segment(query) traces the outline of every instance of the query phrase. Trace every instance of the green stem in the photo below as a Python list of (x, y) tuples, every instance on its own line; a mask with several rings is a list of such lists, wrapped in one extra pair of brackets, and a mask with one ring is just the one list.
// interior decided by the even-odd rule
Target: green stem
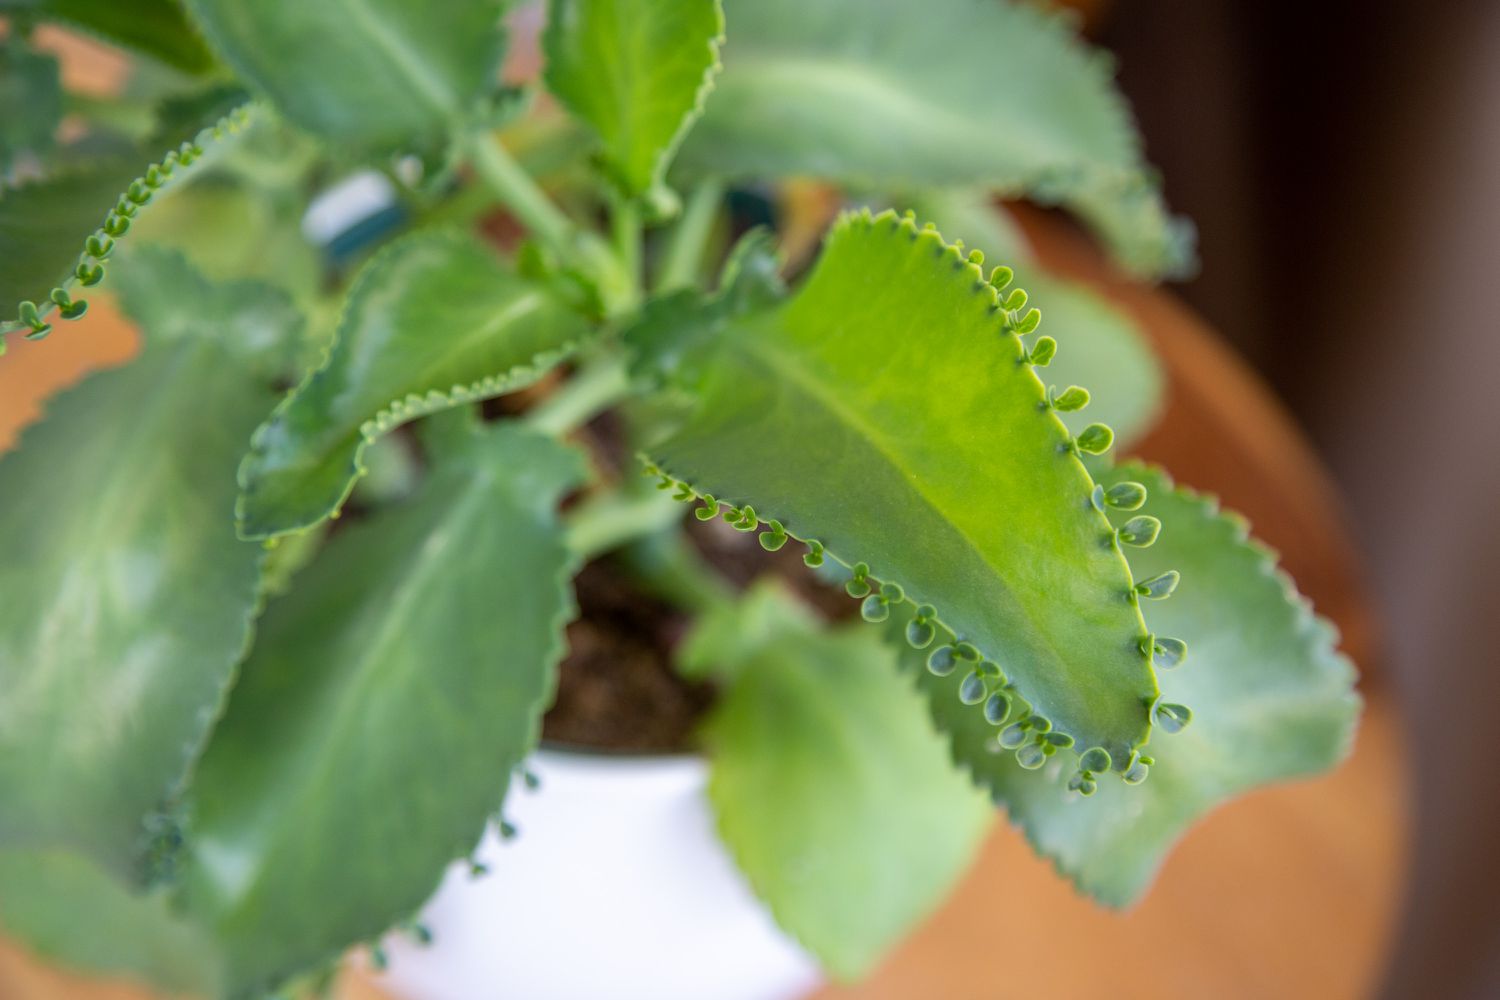
[(656, 287), (658, 294), (697, 285), (702, 266), (704, 252), (724, 194), (723, 182), (707, 179), (694, 189), (670, 239)]
[(641, 250), (643, 226), (639, 208), (632, 200), (617, 195), (611, 202), (611, 224), (615, 251), (630, 287), (632, 300), (638, 300), (642, 283), (642, 269)]
[(656, 491), (627, 494), (616, 489), (597, 495), (581, 504), (565, 518), (566, 542), (571, 549), (588, 560), (644, 537), (662, 532), (676, 525), (682, 518), (681, 504), (669, 495)]
[(696, 549), (679, 527), (642, 537), (624, 548), (620, 553), (626, 565), (648, 591), (676, 606), (690, 612), (701, 614), (735, 601), (735, 589)]
[(471, 145), (471, 157), (474, 168), (500, 201), (504, 203), (522, 223), (562, 259), (573, 262), (577, 255), (577, 231), (573, 223), (506, 151), (494, 132), (487, 130), (475, 135)]
[(572, 379), (532, 409), (525, 417), (525, 422), (534, 429), (553, 436), (561, 436), (581, 425), (603, 410), (628, 395), (630, 387), (624, 360), (616, 356), (599, 358), (583, 367)]

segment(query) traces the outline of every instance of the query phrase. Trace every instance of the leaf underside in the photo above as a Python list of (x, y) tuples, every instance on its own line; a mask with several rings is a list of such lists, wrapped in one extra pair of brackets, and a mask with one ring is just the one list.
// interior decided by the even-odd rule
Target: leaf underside
[(324, 363), (293, 391), (255, 434), (239, 475), (243, 489), (237, 508), (242, 536), (260, 539), (307, 528), (338, 511), (363, 470), (361, 453), (368, 441), (413, 418), (523, 387), (570, 354), (588, 334), (588, 326), (553, 293), (508, 271), (495, 254), (473, 237), (456, 232), (420, 232), (392, 244), (368, 264), (349, 294), (337, 336)]
[(669, 4), (653, 0), (551, 0), (544, 41), (546, 85), (578, 118), (589, 124), (601, 140), (609, 171), (628, 193), (639, 196), (659, 184), (671, 157), (713, 85), (724, 28), (723, 13), (718, 0), (678, 0)]
[(404, 0), (186, 0), (186, 5), (210, 44), (241, 78), (268, 96), (285, 117), (329, 142), (371, 152), (434, 146), (448, 139), (455, 125), (494, 88), (506, 39), (500, 22), (506, 4), (500, 0), (445, 0), (438, 9)]
[(1347, 753), (1359, 707), (1351, 664), (1336, 649), (1336, 630), (1316, 615), (1275, 563), (1274, 555), (1248, 538), (1244, 520), (1219, 511), (1215, 500), (1178, 488), (1159, 470), (1130, 464), (1105, 472), (1101, 482), (1140, 481), (1151, 493), (1144, 509), (1171, 525), (1158, 543), (1132, 560), (1139, 573), (1181, 570), (1183, 581), (1171, 597), (1152, 609), (1152, 621), (1188, 641), (1192, 656), (1180, 666), (1159, 676), (1164, 699), (1192, 707), (1193, 723), (1176, 734), (1158, 733), (1146, 750), (1154, 759), (1150, 780), (1137, 787), (1103, 782), (1089, 799), (1068, 791), (1069, 769), (1054, 761), (1038, 772), (1024, 773), (1011, 755), (991, 752), (997, 730), (958, 705), (955, 677), (935, 677), (910, 655), (905, 660), (929, 698), (933, 715), (952, 739), (954, 757), (1009, 813), (1034, 846), (1083, 891), (1112, 906), (1129, 905), (1145, 891), (1172, 846), (1191, 824), (1226, 799), (1267, 783), (1314, 774), (1334, 766)]
[(1066, 206), (1090, 223), (1128, 268), (1146, 275), (1176, 274), (1191, 264), (1191, 236), (1186, 224), (1169, 216), (1141, 152), (1139, 137), (1104, 56), (1088, 52), (1062, 18), (1028, 4), (975, 0), (926, 0), (918, 12), (905, 0), (728, 0), (724, 71), (678, 158), (685, 174), (711, 173), (736, 178), (811, 176), (890, 191), (945, 186), (982, 186)]
[(710, 759), (709, 797), (725, 844), (781, 926), (809, 948), (829, 972), (845, 980), (858, 977), (937, 906), (972, 860), (994, 812), (949, 760), (945, 743), (924, 716), (922, 704), (899, 673), (894, 655), (873, 630), (855, 626), (825, 629), (783, 591), (763, 584), (727, 613), (735, 620), (727, 624), (707, 619), (692, 654), (727, 670), (734, 676), (704, 728)]
[(579, 455), (554, 440), (500, 424), (445, 457), (412, 499), (337, 535), (264, 615), (259, 638), (195, 777), (183, 883), (185, 911), (219, 938), (231, 988), (243, 992), (267, 988), (410, 916), (436, 885), (447, 863), (473, 849), (487, 817), (501, 804), (510, 772), (536, 743), (541, 712), (552, 696), (564, 622), (574, 612), (568, 581), (573, 565), (554, 515), (555, 502), (583, 473)]
[(885, 611), (909, 618), (917, 605), (935, 605), (934, 625), (976, 645), (1042, 717), (1083, 747), (1102, 746), (1121, 762), (1149, 736), (1148, 706), (1157, 695), (1151, 664), (1139, 645), (1147, 630), (1131, 594), (1133, 579), (1108, 521), (1089, 502), (1094, 483), (1072, 449), (1072, 439), (1049, 408), (1008, 316), (978, 266), (907, 218), (847, 215), (835, 226), (812, 277), (785, 306), (728, 325), (701, 366), (700, 404), (674, 433), (647, 451), (668, 477), (682, 481), (683, 496), (718, 498), (731, 518), (776, 519), (787, 533), (846, 566), (867, 562), (869, 578), (905, 588)]
[(205, 738), (246, 643), (257, 604), (261, 551), (237, 539), (228, 516), (235, 493), (235, 469), (249, 434), (275, 397), (255, 372), (268, 329), (291, 338), (300, 319), (285, 301), (265, 288), (247, 293), (261, 308), (247, 323), (219, 298), (171, 298), (155, 303), (144, 355), (124, 367), (92, 377), (50, 402), (45, 419), (25, 432), (18, 450), (0, 461), (0, 549), (0, 691), (0, 845), (64, 845), (88, 854), (121, 879), (149, 876), (155, 835), (171, 835), (158, 818), (170, 804)]

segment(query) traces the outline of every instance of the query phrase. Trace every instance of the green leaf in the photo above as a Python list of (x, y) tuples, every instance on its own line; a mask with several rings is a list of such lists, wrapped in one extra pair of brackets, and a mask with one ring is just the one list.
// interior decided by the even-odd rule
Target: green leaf
[[(911, 615), (911, 605), (935, 604), (934, 624), (976, 645), (1060, 731), (1124, 757), (1148, 736), (1148, 706), (1158, 693), (1149, 662), (1137, 645), (1148, 630), (1129, 595), (1134, 581), (1104, 517), (1088, 503), (1094, 484), (1070, 448), (1070, 435), (1044, 403), (1043, 386), (1023, 360), (1021, 344), (979, 267), (907, 218), (848, 215), (835, 226), (813, 275), (786, 305), (730, 323), (702, 368), (701, 405), (680, 429), (649, 452), (666, 473), (734, 508), (725, 515), (747, 523), (776, 517), (793, 538), (820, 543), (813, 550), (847, 566), (867, 562), (867, 578), (905, 588), (901, 595), (875, 593), (867, 614)], [(873, 586), (857, 578), (849, 592), (863, 599)]]
[(437, 467), (412, 500), (335, 535), (319, 558), (298, 575), (289, 594), (266, 609), (257, 643), (195, 778), (182, 897), (189, 913), (220, 938), (232, 988), (250, 994), (382, 932), (415, 909), (435, 887), (447, 862), (472, 849), (488, 816), (502, 801), (510, 771), (536, 743), (541, 712), (552, 696), (564, 620), (574, 612), (567, 580), (573, 567), (554, 514), (555, 503), (582, 475), (581, 456), (551, 439), (510, 425), (497, 425)]
[(1029, 349), (1044, 335), (1059, 339), (1064, 347), (1038, 376), (1061, 389), (1071, 385), (1087, 386), (1093, 398), (1086, 410), (1059, 414), (1065, 425), (1075, 434), (1097, 420), (1113, 427), (1123, 448), (1148, 431), (1160, 414), (1166, 381), (1157, 358), (1132, 319), (1086, 286), (1047, 275), (1034, 261), (1023, 236), (982, 191), (929, 191), (915, 195), (912, 204), (921, 217), (932, 220), (948, 239), (961, 239), (967, 247), (983, 250), (987, 263), (1012, 266), (1016, 283), (1032, 294), (1030, 304), (1042, 310), (1042, 330), (1025, 337)]
[(50, 402), (45, 420), (27, 430), (17, 451), (0, 460), (0, 550), (0, 723), (0, 845), (68, 846), (88, 854), (120, 878), (154, 877), (162, 850), (172, 847), (173, 800), (203, 742), (249, 638), (259, 587), (260, 548), (236, 539), (230, 514), (235, 493), (234, 471), (249, 434), (275, 398), (257, 372), (269, 333), (291, 336), (297, 315), (269, 289), (238, 288), (184, 299), (177, 290), (195, 285), (179, 259), (179, 279), (161, 282), (173, 293), (127, 286), (127, 299), (147, 327), (147, 349), (136, 362), (90, 378)]
[(177, 0), (83, 0), (0, 0), (0, 15), (22, 15), (58, 21), (190, 73), (204, 73), (215, 66), (215, 60), (184, 16)]
[(363, 470), (362, 451), (369, 441), (410, 419), (529, 385), (566, 356), (588, 335), (588, 326), (549, 290), (509, 272), (495, 254), (469, 235), (443, 231), (418, 233), (392, 244), (368, 263), (350, 292), (336, 339), (323, 365), (307, 377), (255, 434), (240, 473), (242, 492), (237, 510), (243, 537), (265, 538), (309, 527), (338, 511)]
[(48, 962), (97, 975), (124, 976), (172, 993), (210, 995), (217, 989), (218, 973), (212, 943), (172, 912), (163, 893), (142, 894), (129, 890), (83, 857), (58, 850), (0, 850), (0, 926), (7, 936)]
[(734, 678), (705, 726), (711, 766), (709, 792), (724, 842), (783, 928), (801, 940), (835, 976), (849, 980), (865, 973), (894, 944), (935, 909), (972, 860), (994, 812), (949, 761), (943, 739), (933, 731), (911, 686), (898, 672), (894, 655), (873, 631), (853, 626), (826, 631), (780, 589), (761, 585), (739, 605), (719, 612), (696, 634), (694, 656), (730, 671)]
[(1152, 621), (1161, 633), (1186, 641), (1189, 652), (1182, 665), (1161, 674), (1162, 702), (1190, 706), (1193, 721), (1179, 733), (1160, 732), (1143, 751), (1155, 760), (1140, 787), (1104, 781), (1090, 798), (1066, 791), (1075, 761), (1056, 757), (1039, 773), (1025, 774), (1012, 756), (988, 750), (998, 732), (958, 704), (956, 677), (938, 678), (914, 663), (938, 724), (952, 736), (954, 757), (1002, 804), (1036, 847), (1082, 890), (1111, 905), (1126, 905), (1142, 895), (1173, 844), (1191, 824), (1226, 799), (1264, 784), (1324, 771), (1346, 756), (1358, 711), (1352, 666), (1336, 649), (1336, 634), (1330, 623), (1316, 617), (1266, 549), (1249, 539), (1244, 519), (1220, 512), (1214, 500), (1177, 488), (1158, 470), (1130, 464), (1105, 473), (1104, 485), (1138, 481), (1150, 491), (1145, 510), (1169, 522), (1160, 542), (1133, 560), (1141, 578), (1178, 569), (1183, 581), (1171, 597), (1152, 606)]
[(214, 49), (248, 83), (266, 94), (287, 118), (332, 143), (367, 152), (432, 148), (445, 142), (481, 100), (497, 87), (498, 67), (506, 42), (500, 19), (506, 5), (502, 0), (444, 0), (439, 9), (402, 0), (186, 0), (186, 5)]
[(736, 178), (811, 176), (888, 190), (946, 186), (983, 186), (1067, 206), (1090, 224), (1130, 269), (1148, 275), (1179, 273), (1191, 263), (1190, 229), (1169, 215), (1142, 155), (1136, 130), (1104, 56), (1080, 44), (1064, 20), (1027, 4), (987, 0), (930, 0), (918, 6), (902, 0), (730, 0), (723, 74), (679, 157), (684, 169)]
[(55, 130), (62, 116), (62, 94), (58, 62), (53, 56), (32, 50), (14, 37), (0, 40), (0, 176), (5, 176), (21, 153), (45, 154), (53, 147)]
[(546, 58), (545, 79), (550, 90), (578, 117), (590, 125), (601, 140), (610, 172), (628, 193), (640, 196), (660, 184), (667, 165), (710, 90), (719, 67), (718, 51), (723, 40), (724, 22), (720, 0), (551, 0), (543, 45)]
[(129, 231), (136, 217), (200, 167), (225, 136), (241, 131), (251, 119), (251, 106), (231, 112), (140, 172), (139, 162), (116, 157), (104, 158), (77, 169), (0, 190), (0, 311), (15, 310), (16, 320), (0, 320), (0, 352), (4, 352), (4, 333), (26, 328), (28, 337), (43, 337), (52, 329), (47, 316), (56, 311), (64, 318), (78, 318), (86, 308), (86, 300), (72, 297), (80, 287), (96, 286), (105, 276), (105, 261), (113, 255), (118, 240)]

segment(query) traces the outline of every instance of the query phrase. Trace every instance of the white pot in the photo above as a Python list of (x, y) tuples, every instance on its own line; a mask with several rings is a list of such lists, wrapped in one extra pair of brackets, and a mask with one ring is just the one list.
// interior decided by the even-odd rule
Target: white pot
[(419, 918), (434, 936), (426, 947), (401, 934), (386, 941), (390, 964), (378, 982), (394, 996), (414, 1000), (789, 1000), (809, 992), (821, 979), (814, 960), (775, 925), (763, 904), (755, 898), (717, 837), (705, 794), (707, 764), (697, 756), (607, 756), (543, 749), (527, 765), (542, 781), (535, 792), (514, 781), (504, 809), (520, 836), (504, 843), (490, 829), (475, 855), (490, 871), (474, 878), (467, 863), (454, 864)]

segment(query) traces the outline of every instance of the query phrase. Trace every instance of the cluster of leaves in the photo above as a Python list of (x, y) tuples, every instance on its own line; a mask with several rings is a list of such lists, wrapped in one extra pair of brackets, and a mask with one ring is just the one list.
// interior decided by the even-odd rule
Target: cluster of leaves
[[(136, 50), (156, 67), (110, 107), (78, 105), (99, 148), (63, 148), (45, 170), (60, 99), (1, 134), (0, 281), (8, 329), (36, 339), (80, 315), (124, 239), (114, 290), (146, 338), (140, 358), (57, 397), (0, 471), (0, 923), (58, 958), (194, 991), (254, 996), (406, 920), (498, 812), (552, 697), (578, 565), (628, 542), (677, 538), (676, 498), (776, 549), (799, 543), (809, 569), (848, 591), (865, 623), (827, 624), (771, 582), (734, 596), (708, 578), (688, 603), (702, 616), (679, 656), (682, 672), (716, 679), (723, 695), (702, 730), (722, 839), (781, 923), (839, 976), (858, 976), (940, 899), (971, 858), (996, 802), (1081, 890), (1118, 905), (1137, 898), (1184, 827), (1232, 793), (1331, 766), (1345, 749), (1358, 707), (1334, 638), (1236, 519), (1153, 470), (1101, 457), (1154, 421), (1161, 374), (1130, 322), (1086, 291), (1041, 273), (993, 193), (1065, 205), (1144, 278), (1189, 265), (1186, 228), (1165, 211), (1106, 65), (1050, 13), (997, 0), (830, 0), (550, 0), (541, 81), (565, 110), (519, 115), (530, 103), (496, 81), (507, 42), (503, 0), (454, 0), (439, 18), (404, 1), (194, 0), (118, 5), (77, 0), (0, 0), (17, 27), (55, 18)], [(788, 286), (770, 232), (751, 230), (727, 254), (726, 191), (811, 176), (840, 186), (849, 202), (811, 272)], [(300, 240), (297, 219), (323, 179), (359, 165), (385, 171), (407, 226), (349, 275)], [(612, 405), (665, 499), (590, 462), (571, 431)], [(56, 91), (56, 70), (17, 34), (0, 54), (0, 99), (19, 87)], [(573, 374), (523, 416), (483, 423), (473, 404), (550, 378), (566, 365)], [(528, 234), (505, 259), (461, 222), (499, 203)], [(673, 573), (706, 574), (676, 539)], [(405, 471), (367, 476), (383, 453)], [(633, 561), (647, 585), (661, 564)]]

